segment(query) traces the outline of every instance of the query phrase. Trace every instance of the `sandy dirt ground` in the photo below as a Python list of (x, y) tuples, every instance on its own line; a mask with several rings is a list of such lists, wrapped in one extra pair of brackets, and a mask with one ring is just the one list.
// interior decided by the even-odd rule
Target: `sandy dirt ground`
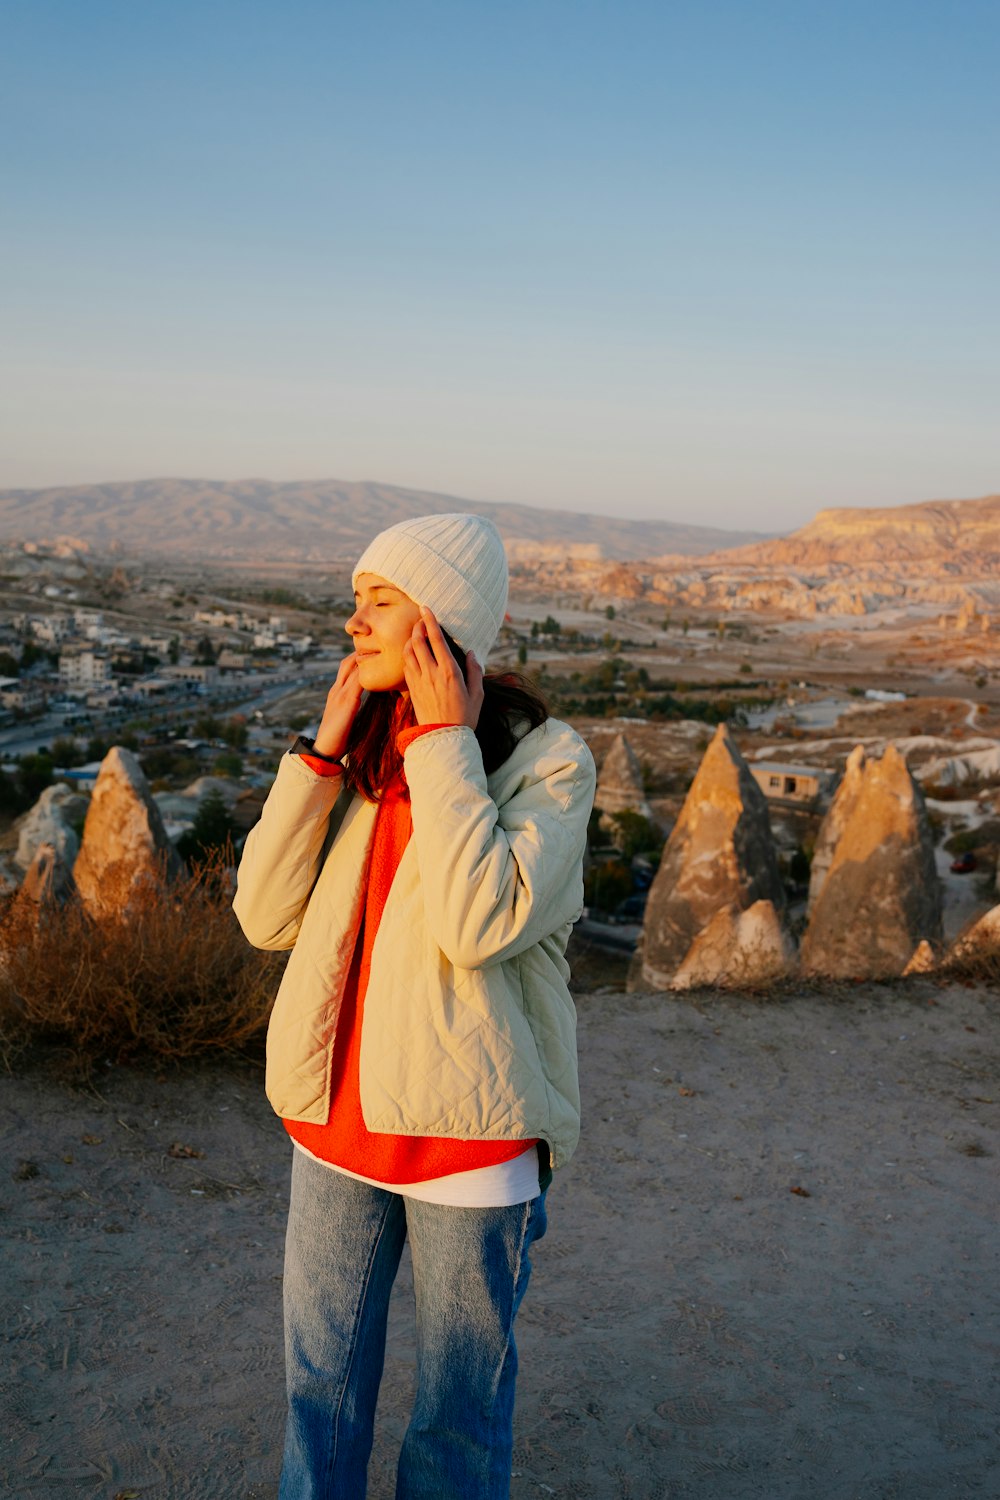
[[(579, 996), (586, 1125), (580, 1151), (549, 1192), (550, 1222), (519, 1324), (521, 1363), (513, 1497), (594, 1500), (742, 1499), (919, 1500), (1000, 1493), (1000, 1241), (997, 1214), (1000, 1137), (1000, 1008), (994, 994), (924, 982), (759, 1001), (710, 994), (693, 1001), (599, 991)], [(2, 1495), (60, 1500), (262, 1500), (275, 1495), (283, 1422), (279, 1298), (289, 1146), (264, 1102), (255, 1065), (221, 1062), (168, 1071), (103, 1067), (93, 1088), (69, 1088), (45, 1058), (1, 1080), (3, 1151)], [(369, 1496), (386, 1500), (411, 1394), (414, 1358), (406, 1261), (395, 1299)]]

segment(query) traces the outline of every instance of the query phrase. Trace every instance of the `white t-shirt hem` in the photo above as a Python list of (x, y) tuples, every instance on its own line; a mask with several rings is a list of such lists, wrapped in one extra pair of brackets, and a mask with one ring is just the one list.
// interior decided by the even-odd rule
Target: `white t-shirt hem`
[(293, 1142), (296, 1148), (323, 1166), (383, 1190), (421, 1201), (447, 1206), (488, 1208), (513, 1206), (533, 1200), (540, 1192), (537, 1148), (533, 1145), (525, 1148), (522, 1153), (506, 1162), (412, 1183), (387, 1183), (353, 1172), (317, 1157), (299, 1142)]

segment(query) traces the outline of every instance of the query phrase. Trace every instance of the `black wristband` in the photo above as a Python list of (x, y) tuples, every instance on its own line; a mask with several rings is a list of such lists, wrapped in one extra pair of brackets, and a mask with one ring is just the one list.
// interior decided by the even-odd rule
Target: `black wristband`
[(340, 761), (334, 757), (328, 756), (317, 751), (312, 740), (300, 735), (292, 745), (290, 753), (300, 755), (307, 755), (313, 757), (333, 766), (340, 766)]

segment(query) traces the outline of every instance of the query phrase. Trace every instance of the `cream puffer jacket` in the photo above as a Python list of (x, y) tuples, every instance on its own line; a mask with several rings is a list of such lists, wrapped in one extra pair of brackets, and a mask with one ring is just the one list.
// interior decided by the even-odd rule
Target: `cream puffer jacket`
[[(414, 831), (394, 877), (373, 948), (362, 1031), (360, 1093), (365, 1124), (374, 1132), (480, 1140), (545, 1139), (555, 1168), (568, 1161), (580, 1134), (575, 1011), (567, 985), (566, 944), (582, 905), (582, 859), (595, 787), (594, 762), (586, 745), (571, 727), (552, 719), (524, 735), (505, 764), (487, 777), (473, 731), (449, 726), (418, 737), (404, 753)], [(340, 778), (319, 776), (297, 755), (287, 754), (241, 860), (234, 910), (249, 941), (261, 949), (293, 949), (275, 1001), (268, 1032), (266, 1090), (276, 1113), (293, 1120), (324, 1123), (329, 1111), (331, 1054), (342, 997), (361, 922), (377, 807), (340, 788)]]

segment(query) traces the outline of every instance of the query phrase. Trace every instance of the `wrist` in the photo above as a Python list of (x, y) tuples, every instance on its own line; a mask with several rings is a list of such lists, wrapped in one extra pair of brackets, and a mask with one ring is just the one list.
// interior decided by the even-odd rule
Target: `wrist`
[(304, 736), (300, 735), (296, 740), (291, 748), (291, 753), (313, 757), (330, 764), (340, 766), (340, 757), (316, 742)]

